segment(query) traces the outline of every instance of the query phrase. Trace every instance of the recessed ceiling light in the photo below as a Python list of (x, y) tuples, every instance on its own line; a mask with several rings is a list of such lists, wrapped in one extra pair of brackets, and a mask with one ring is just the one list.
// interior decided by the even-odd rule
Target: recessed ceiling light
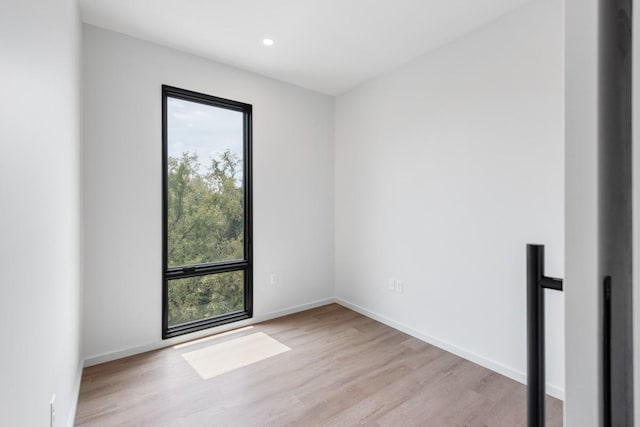
[(274, 44), (274, 40), (269, 38), (264, 38), (262, 42), (264, 46), (272, 46)]

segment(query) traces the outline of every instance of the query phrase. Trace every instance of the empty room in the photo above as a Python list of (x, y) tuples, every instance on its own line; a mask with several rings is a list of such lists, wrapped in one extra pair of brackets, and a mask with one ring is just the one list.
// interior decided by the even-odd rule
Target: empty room
[(6, 0), (0, 3), (0, 75), (4, 83), (0, 133), (0, 319), (5, 331), (0, 358), (0, 426), (70, 426), (634, 426), (640, 409), (639, 322), (635, 267), (640, 260), (640, 233), (632, 225), (638, 211), (633, 123), (640, 123), (632, 62), (636, 49), (632, 0), (275, 0), (211, 1)]

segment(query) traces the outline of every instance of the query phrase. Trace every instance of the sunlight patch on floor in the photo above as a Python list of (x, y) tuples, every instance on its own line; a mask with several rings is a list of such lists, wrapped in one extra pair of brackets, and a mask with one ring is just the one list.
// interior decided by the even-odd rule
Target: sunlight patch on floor
[(291, 350), (291, 349), (263, 332), (259, 332), (226, 341), (193, 351), (181, 355), (203, 379), (208, 379), (260, 361)]
[(248, 330), (253, 329), (253, 326), (246, 326), (246, 327), (235, 329), (225, 332), (194, 340), (179, 344), (173, 346), (174, 349), (179, 349), (210, 340), (241, 332)]

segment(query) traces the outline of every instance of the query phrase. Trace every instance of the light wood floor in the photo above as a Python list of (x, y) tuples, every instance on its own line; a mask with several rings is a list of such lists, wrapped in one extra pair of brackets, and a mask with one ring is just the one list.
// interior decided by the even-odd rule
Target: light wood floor
[[(76, 423), (80, 426), (341, 426), (358, 425), (381, 426), (525, 426), (526, 388), (521, 384), (335, 304), (322, 307), (255, 325), (252, 329), (230, 334), (181, 348), (167, 348), (87, 368), (83, 374)], [(287, 352), (204, 381), (182, 357), (183, 353), (256, 332), (263, 332), (292, 349)], [(547, 406), (547, 426), (562, 426), (562, 402), (548, 397)]]

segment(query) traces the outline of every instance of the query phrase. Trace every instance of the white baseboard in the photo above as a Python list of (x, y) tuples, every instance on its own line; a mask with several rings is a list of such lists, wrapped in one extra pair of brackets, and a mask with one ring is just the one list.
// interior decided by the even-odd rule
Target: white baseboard
[[(336, 297), (335, 302), (343, 306), (384, 324), (451, 353), (510, 378), (526, 385), (526, 373), (514, 369), (465, 349), (412, 328), (407, 325), (393, 320), (375, 312), (369, 310), (340, 298)], [(552, 396), (564, 401), (564, 389), (555, 385), (547, 383), (546, 388), (547, 393)]]
[(80, 362), (77, 372), (71, 399), (72, 399), (68, 416), (67, 422), (67, 426), (72, 427), (74, 426), (79, 396), (81, 382), (83, 369), (83, 364)]
[(171, 346), (196, 339), (207, 337), (231, 330), (240, 328), (276, 318), (303, 311), (336, 302), (334, 298), (330, 297), (312, 302), (275, 311), (252, 317), (252, 318), (224, 325), (206, 330), (169, 339), (128, 348), (85, 358), (83, 366), (87, 367), (142, 353), (159, 349)]

